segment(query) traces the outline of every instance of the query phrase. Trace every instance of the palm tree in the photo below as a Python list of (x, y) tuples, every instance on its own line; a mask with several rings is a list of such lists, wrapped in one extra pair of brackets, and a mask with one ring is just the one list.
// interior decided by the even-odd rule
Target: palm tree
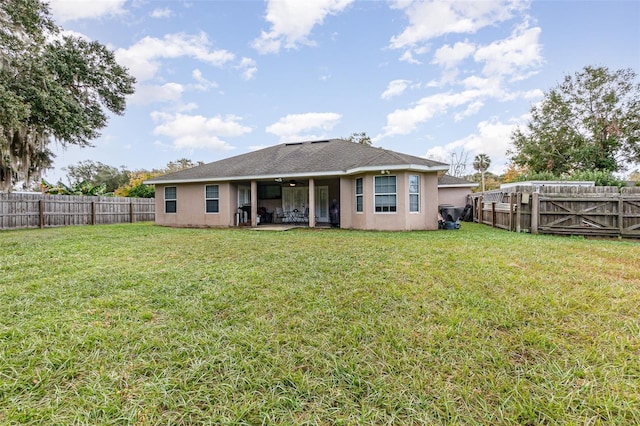
[(482, 153), (475, 156), (473, 163), (474, 170), (481, 172), (482, 186), (482, 192), (485, 192), (485, 171), (490, 167), (491, 161), (487, 154)]

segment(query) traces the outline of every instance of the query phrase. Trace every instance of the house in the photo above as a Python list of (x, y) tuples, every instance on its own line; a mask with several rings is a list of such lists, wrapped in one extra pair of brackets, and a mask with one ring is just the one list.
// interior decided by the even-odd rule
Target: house
[(480, 184), (446, 174), (441, 176), (438, 182), (438, 191), (439, 205), (449, 205), (457, 207), (463, 207), (471, 201), (467, 198), (472, 194), (472, 189), (478, 186)]
[[(340, 139), (332, 139), (281, 144), (147, 180), (146, 184), (154, 184), (156, 193), (156, 223), (165, 226), (190, 227), (226, 227), (246, 225), (257, 226), (266, 223), (303, 223), (311, 227), (323, 224), (331, 224), (345, 228), (369, 230), (438, 230), (438, 180), (449, 168), (448, 164)], [(333, 219), (331, 215), (333, 204), (340, 206)]]

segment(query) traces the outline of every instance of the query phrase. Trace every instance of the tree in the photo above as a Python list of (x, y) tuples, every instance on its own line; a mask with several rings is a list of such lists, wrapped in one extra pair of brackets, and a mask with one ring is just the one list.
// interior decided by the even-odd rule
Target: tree
[(129, 182), (129, 176), (130, 172), (123, 166), (119, 169), (115, 167), (104, 164), (100, 162), (96, 162), (89, 160), (79, 162), (77, 165), (70, 165), (65, 168), (69, 182), (72, 185), (82, 182), (85, 182), (94, 186), (100, 185), (104, 185), (106, 193), (112, 193), (119, 187)]
[(77, 195), (94, 196), (105, 195), (106, 187), (104, 184), (100, 185), (93, 185), (87, 182), (79, 182), (72, 185), (68, 186), (61, 182), (59, 182), (54, 186), (42, 178), (40, 185), (40, 187), (43, 193), (54, 195)]
[(175, 161), (170, 161), (164, 169), (154, 169), (151, 171), (145, 170), (141, 170), (130, 172), (129, 178), (129, 182), (122, 185), (115, 191), (115, 195), (126, 197), (153, 198), (155, 195), (154, 185), (145, 185), (143, 182), (148, 179), (165, 174), (175, 172), (205, 164), (201, 161), (194, 162), (190, 159), (182, 158)]
[(475, 170), (481, 173), (482, 185), (482, 192), (485, 192), (485, 173), (489, 167), (491, 163), (491, 161), (487, 154), (483, 153), (476, 155), (473, 162), (473, 166)]
[(464, 147), (458, 152), (452, 152), (450, 156), (450, 167), (448, 172), (451, 176), (458, 177), (462, 177), (466, 174), (466, 170), (468, 161), (468, 152), (465, 152)]
[(353, 132), (346, 140), (356, 143), (362, 144), (364, 145), (371, 146), (372, 144), (371, 138), (365, 133), (367, 132), (359, 132), (361, 133)]
[(0, 5), (0, 190), (10, 190), (15, 182), (23, 182), (27, 186), (33, 179), (38, 180), (42, 171), (51, 167), (54, 155), (48, 147), (53, 139), (64, 147), (68, 145), (90, 146), (91, 141), (100, 135), (99, 131), (106, 126), (108, 112), (120, 115), (124, 112), (126, 104), (125, 96), (133, 93), (135, 79), (128, 74), (126, 68), (117, 64), (113, 53), (100, 43), (61, 34), (61, 29), (50, 19), (48, 6), (40, 0), (3, 0)]
[(125, 197), (152, 198), (155, 196), (155, 190), (153, 185), (144, 185), (144, 181), (163, 174), (161, 171), (157, 170), (154, 171), (140, 170), (129, 173), (129, 182), (122, 185), (114, 191), (115, 195)]
[(191, 168), (197, 166), (203, 165), (205, 163), (201, 161), (193, 162), (192, 160), (185, 158), (181, 158), (177, 160), (169, 162), (165, 168), (165, 169), (158, 171), (162, 174), (166, 174), (175, 172)]
[(636, 74), (631, 68), (612, 72), (605, 67), (587, 67), (573, 76), (566, 76), (563, 82), (545, 94), (543, 101), (531, 109), (531, 118), (526, 130), (516, 129), (511, 138), (513, 149), (508, 152), (515, 164), (526, 168), (532, 173), (550, 172), (559, 177), (581, 170), (613, 172), (625, 170), (625, 163), (640, 162), (640, 85), (636, 81)]
[(504, 182), (507, 183), (513, 182), (520, 181), (522, 176), (527, 176), (527, 169), (519, 167), (512, 163), (508, 167), (503, 177)]

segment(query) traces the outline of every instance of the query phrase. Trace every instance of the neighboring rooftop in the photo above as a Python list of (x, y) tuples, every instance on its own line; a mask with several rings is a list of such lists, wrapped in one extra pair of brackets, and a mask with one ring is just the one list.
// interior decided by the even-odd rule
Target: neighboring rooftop
[(462, 178), (451, 176), (452, 175), (445, 174), (439, 178), (438, 183), (438, 187), (477, 187), (479, 184), (475, 182), (472, 182)]
[(442, 174), (448, 170), (448, 164), (381, 148), (373, 147), (341, 139), (330, 139), (332, 140), (311, 141), (280, 144), (266, 148), (150, 179), (145, 182), (151, 184), (161, 183), (194, 182), (222, 180), (262, 179), (282, 177), (310, 177), (320, 175), (331, 175), (338, 176), (374, 170), (397, 170), (404, 169), (424, 171), (434, 171)]
[(595, 181), (541, 181), (537, 180), (535, 181), (528, 181), (516, 182), (504, 183), (500, 185), (500, 189), (505, 189), (514, 187), (519, 186), (530, 186), (535, 188), (539, 187), (560, 186), (572, 186), (587, 187), (591, 187), (595, 186)]

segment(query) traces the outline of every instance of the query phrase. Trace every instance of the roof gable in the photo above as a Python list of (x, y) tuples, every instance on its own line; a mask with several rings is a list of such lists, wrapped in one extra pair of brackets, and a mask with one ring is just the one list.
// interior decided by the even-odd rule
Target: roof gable
[(266, 148), (150, 179), (146, 183), (164, 183), (193, 182), (211, 180), (229, 180), (253, 178), (296, 177), (324, 175), (346, 175), (358, 172), (383, 168), (392, 170), (411, 169), (440, 172), (448, 170), (448, 164), (340, 139), (314, 141), (280, 144)]

